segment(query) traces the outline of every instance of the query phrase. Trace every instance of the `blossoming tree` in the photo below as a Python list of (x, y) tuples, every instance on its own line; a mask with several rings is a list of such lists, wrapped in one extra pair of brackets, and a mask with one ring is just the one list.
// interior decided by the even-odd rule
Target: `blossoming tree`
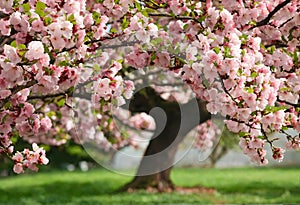
[[(104, 146), (109, 143), (118, 148), (131, 143), (130, 136), (115, 128), (111, 107), (122, 107), (135, 91), (135, 80), (127, 77), (133, 71), (148, 68), (154, 72), (161, 71), (173, 73), (190, 87), (199, 101), (199, 108), (203, 114), (200, 120), (189, 123), (181, 134), (183, 136), (196, 125), (209, 119), (209, 115), (219, 113), (224, 116), (227, 129), (240, 135), (240, 145), (246, 155), (259, 164), (267, 164), (265, 147), (270, 145), (273, 158), (279, 161), (283, 159), (284, 149), (275, 145), (277, 139), (271, 134), (278, 132), (287, 140), (286, 149), (297, 149), (300, 145), (299, 134), (292, 134), (288, 130), (300, 131), (300, 66), (299, 62), (300, 20), (300, 7), (299, 0), (246, 0), (228, 1), (153, 0), (147, 1), (119, 0), (5, 0), (0, 3), (0, 153), (9, 156), (14, 162), (14, 172), (21, 173), (26, 169), (38, 170), (37, 165), (48, 163), (45, 151), (36, 144), (61, 145), (72, 137), (79, 142), (92, 138)], [(164, 130), (154, 139), (150, 141), (145, 156), (159, 153), (175, 140), (176, 130), (181, 118), (178, 105), (169, 100), (175, 95), (164, 96), (156, 86), (136, 93), (128, 109), (133, 112), (149, 112), (152, 102), (163, 104), (168, 121)], [(169, 177), (170, 169), (150, 175), (164, 183), (155, 183), (161, 190), (173, 188)], [(83, 114), (78, 121), (74, 120), (73, 103), (85, 110), (89, 105), (84, 101), (89, 92), (93, 108), (93, 112)], [(143, 113), (130, 119), (131, 126), (149, 129), (150, 121)], [(32, 144), (32, 149), (14, 150), (14, 142), (20, 137)], [(135, 179), (131, 185), (138, 187), (142, 184), (151, 184), (154, 180), (139, 180), (149, 178), (141, 176)], [(169, 163), (174, 155), (175, 148), (167, 155), (153, 164)], [(203, 138), (208, 136), (203, 132), (211, 123), (200, 126), (199, 135)], [(192, 114), (193, 110), (188, 109), (190, 102), (183, 102), (183, 106), (187, 107), (186, 112)], [(153, 169), (145, 163), (141, 160), (141, 169)], [(76, 126), (81, 139), (74, 137)], [(94, 131), (85, 136), (81, 131), (90, 130)], [(158, 127), (159, 121), (154, 115), (154, 120)]]

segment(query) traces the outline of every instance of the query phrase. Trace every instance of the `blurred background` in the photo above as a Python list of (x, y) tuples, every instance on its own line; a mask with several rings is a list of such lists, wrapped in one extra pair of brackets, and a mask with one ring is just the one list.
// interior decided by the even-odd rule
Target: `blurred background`
[[(101, 166), (110, 167), (121, 174), (123, 170), (135, 170), (138, 166), (140, 161), (147, 146), (147, 144), (141, 147), (135, 147), (129, 146), (125, 147), (120, 150), (112, 150), (108, 151), (100, 150), (94, 150), (97, 154), (93, 153), (93, 158), (89, 155), (90, 150), (87, 151), (84, 146), (75, 143), (71, 140), (65, 145), (58, 147), (43, 146), (47, 153), (50, 163), (46, 166), (40, 167), (40, 172), (55, 170), (82, 171), (87, 171), (94, 168), (104, 168)], [(178, 167), (184, 168), (188, 167), (223, 168), (246, 167), (256, 167), (257, 165), (251, 161), (247, 156), (243, 154), (238, 144), (238, 136), (228, 133), (227, 136), (223, 136), (213, 148), (205, 151), (200, 150), (191, 145), (194, 143), (194, 133), (191, 132), (180, 145), (175, 158), (175, 168)], [(267, 150), (268, 152), (267, 157), (269, 161), (268, 167), (296, 167), (300, 166), (300, 151), (291, 151), (287, 150), (285, 154), (284, 160), (280, 163), (272, 159), (271, 151)], [(5, 157), (4, 155), (0, 155), (0, 176), (3, 177), (15, 175), (12, 170), (13, 162)], [(21, 148), (30, 147), (28, 143), (19, 138), (17, 143), (17, 147), (20, 151)], [(285, 146), (285, 142), (279, 140), (276, 145), (283, 147)], [(101, 162), (101, 165), (95, 161)], [(96, 156), (96, 161), (93, 159)]]

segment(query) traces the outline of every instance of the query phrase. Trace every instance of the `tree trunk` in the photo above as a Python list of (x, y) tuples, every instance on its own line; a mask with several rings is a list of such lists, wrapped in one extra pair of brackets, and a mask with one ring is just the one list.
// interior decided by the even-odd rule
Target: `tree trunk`
[[(204, 103), (192, 100), (183, 105), (179, 105), (178, 103), (168, 102), (162, 99), (157, 99), (154, 105), (159, 107), (164, 110), (164, 114), (160, 109), (151, 109), (151, 105), (148, 109), (140, 108), (148, 104), (149, 100), (142, 100), (136, 97), (134, 102), (130, 102), (132, 103), (131, 111), (135, 111), (139, 108), (138, 112), (151, 110), (150, 115), (154, 118), (156, 125), (156, 129), (154, 134), (148, 145), (135, 176), (133, 180), (124, 186), (121, 190), (124, 191), (139, 189), (148, 189), (150, 188), (160, 192), (170, 192), (175, 188), (170, 177), (171, 170), (173, 166), (174, 160), (178, 146), (184, 138), (194, 127), (210, 118), (209, 114), (205, 109)], [(198, 113), (195, 109), (195, 104), (201, 112), (201, 116), (194, 116)]]

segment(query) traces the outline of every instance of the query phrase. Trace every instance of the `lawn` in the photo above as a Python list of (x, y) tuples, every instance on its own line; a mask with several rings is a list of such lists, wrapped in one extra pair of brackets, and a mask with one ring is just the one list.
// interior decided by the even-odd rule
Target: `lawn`
[(127, 193), (116, 193), (115, 191), (131, 179), (131, 177), (116, 174), (102, 169), (94, 170), (87, 172), (64, 172), (60, 171), (39, 173), (30, 175), (23, 175), (0, 179), (0, 204), (22, 205), (55, 204), (71, 205), (82, 204), (86, 205), (109, 204), (242, 204), (272, 204), (277, 203), (300, 204), (300, 168), (245, 168), (223, 169), (211, 169), (187, 168), (185, 169), (175, 169), (171, 175), (176, 185), (189, 187), (194, 186), (203, 186), (217, 189), (217, 192), (213, 194), (184, 194), (178, 193), (150, 194), (144, 191), (129, 194)]

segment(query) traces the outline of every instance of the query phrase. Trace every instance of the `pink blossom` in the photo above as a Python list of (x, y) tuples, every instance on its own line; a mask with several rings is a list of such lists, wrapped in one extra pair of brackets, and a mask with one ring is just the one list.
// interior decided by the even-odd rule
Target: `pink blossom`
[(24, 172), (23, 167), (24, 166), (20, 163), (16, 163), (14, 166), (13, 171), (18, 174), (19, 174)]
[(154, 62), (156, 63), (156, 65), (164, 68), (168, 68), (169, 67), (170, 59), (170, 55), (166, 52), (161, 52), (163, 53), (158, 53), (156, 54), (156, 58)]
[(73, 24), (71, 22), (67, 21), (62, 21), (64, 22), (60, 22), (60, 29), (62, 32), (62, 36), (66, 38), (66, 39), (70, 39), (72, 37), (73, 33), (72, 30), (73, 32), (72, 28), (73, 30)]
[(0, 60), (0, 65), (1, 65), (4, 71), (3, 73), (2, 71), (1, 77), (4, 77), (6, 81), (15, 82), (13, 83), (18, 83), (22, 82), (23, 76), (23, 72), (21, 68), (19, 67), (15, 67), (14, 64), (7, 62), (1, 62)]
[(0, 19), (0, 31), (2, 35), (9, 36), (11, 31), (10, 24), (10, 22), (8, 20)]
[(8, 45), (4, 45), (4, 53), (11, 63), (12, 62), (14, 64), (16, 64), (20, 62), (21, 60), (21, 59), (17, 53), (17, 50), (13, 47)]
[(15, 161), (18, 162), (22, 162), (24, 158), (23, 159), (23, 155), (19, 152), (18, 152), (11, 158)]
[(28, 50), (25, 55), (25, 56), (28, 60), (32, 60), (39, 59), (44, 55), (44, 47), (42, 42), (38, 41), (31, 41), (28, 45)]
[(42, 155), (39, 160), (40, 160), (42, 164), (47, 165), (49, 162), (49, 160), (46, 156)]
[(198, 59), (194, 56), (197, 55), (198, 52), (196, 47), (191, 46), (187, 46), (189, 47), (186, 49), (186, 56), (187, 60), (192, 60), (194, 61)]
[(58, 81), (57, 77), (49, 76), (50, 75), (46, 75), (38, 77), (38, 79), (39, 83), (45, 87), (45, 88), (54, 91), (52, 90), (57, 90), (58, 88), (57, 83)]
[(11, 95), (11, 91), (9, 90), (0, 90), (0, 99), (5, 99), (7, 97)]
[(6, 134), (4, 135), (0, 135), (0, 141), (2, 145), (6, 148), (8, 148), (12, 143), (12, 141), (11, 141), (9, 136)]
[(284, 156), (285, 150), (281, 149), (283, 148), (277, 147), (272, 149), (273, 154), (272, 156), (274, 159), (279, 161), (280, 162), (283, 160)]
[(112, 9), (114, 6), (115, 5), (114, 0), (104, 0), (103, 5), (109, 9)]
[(150, 39), (150, 33), (143, 29), (141, 29), (137, 31), (136, 34), (136, 38), (140, 41), (144, 42), (145, 43), (149, 43)]
[(288, 141), (285, 146), (286, 146), (286, 149), (291, 150), (296, 150), (300, 148), (300, 139), (299, 137), (295, 137), (292, 139), (288, 140)]
[(76, 14), (77, 12), (77, 15), (80, 11), (80, 2), (75, 0), (67, 0), (65, 4), (64, 5), (64, 10), (68, 12), (70, 14), (74, 13)]
[(0, 4), (0, 8), (3, 9), (7, 10), (11, 10), (13, 5), (13, 0), (3, 0), (5, 1), (1, 1)]
[(132, 52), (126, 56), (126, 60), (128, 64), (128, 65), (132, 66), (136, 68), (143, 68), (147, 66), (149, 61), (149, 56), (150, 58), (149, 54), (142, 52), (140, 52), (137, 50)]
[(18, 12), (14, 12), (14, 13), (10, 15), (10, 24), (15, 26), (19, 24), (20, 24), (21, 20), (21, 13), (17, 11)]
[(46, 131), (50, 129), (52, 127), (52, 123), (50, 119), (48, 117), (44, 117), (46, 118), (41, 119), (40, 124), (41, 124), (41, 128), (42, 128)]
[(34, 112), (35, 110), (32, 104), (25, 102), (17, 120), (19, 122), (20, 122), (31, 116)]
[(53, 44), (54, 49), (61, 50), (66, 47), (66, 43), (64, 39), (61, 37), (53, 35), (53, 37), (52, 35), (50, 39), (51, 41), (52, 46)]
[(44, 24), (43, 21), (39, 20), (34, 20), (31, 25), (31, 29), (36, 32), (40, 32), (44, 30), (45, 26), (44, 28)]
[(139, 129), (146, 129), (153, 130), (155, 127), (155, 122), (153, 118), (149, 115), (143, 112), (142, 113), (134, 115), (134, 116), (130, 118), (130, 123), (135, 127)]
[(12, 129), (9, 123), (5, 124), (0, 124), (0, 127), (1, 133), (6, 134), (7, 134), (12, 131)]

